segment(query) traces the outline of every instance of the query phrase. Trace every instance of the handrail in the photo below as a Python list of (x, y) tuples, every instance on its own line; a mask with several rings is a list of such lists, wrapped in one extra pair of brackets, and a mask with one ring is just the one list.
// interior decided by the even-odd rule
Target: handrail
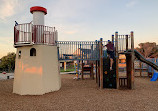
[(20, 24), (14, 27), (14, 45), (18, 45), (20, 44), (22, 45), (27, 43), (28, 44), (39, 44), (56, 45), (56, 42), (58, 38), (57, 37), (57, 30), (55, 30), (55, 27), (51, 27), (42, 25), (34, 25), (30, 23), (26, 23), (24, 24)]

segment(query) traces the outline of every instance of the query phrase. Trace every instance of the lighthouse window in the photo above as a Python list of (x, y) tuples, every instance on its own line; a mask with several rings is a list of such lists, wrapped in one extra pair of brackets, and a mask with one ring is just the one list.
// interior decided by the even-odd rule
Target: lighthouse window
[(18, 56), (19, 60), (21, 57), (21, 51), (19, 51)]
[(30, 56), (36, 56), (36, 49), (35, 48), (31, 48), (30, 51)]

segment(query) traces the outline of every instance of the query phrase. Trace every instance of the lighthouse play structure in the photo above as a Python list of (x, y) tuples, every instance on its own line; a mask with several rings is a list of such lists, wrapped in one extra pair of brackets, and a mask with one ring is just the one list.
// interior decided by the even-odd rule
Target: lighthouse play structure
[(18, 24), (18, 25), (14, 27), (14, 47), (17, 48), (16, 55), (15, 71), (14, 80), (13, 93), (19, 94), (22, 95), (41, 95), (50, 92), (59, 90), (61, 86), (61, 80), (60, 80), (58, 60), (57, 47), (56, 40), (57, 42), (57, 32), (54, 27), (49, 27), (44, 25), (44, 17), (47, 13), (47, 9), (43, 7), (38, 6), (30, 7), (30, 11), (33, 15), (33, 22), (28, 23), (24, 24)]

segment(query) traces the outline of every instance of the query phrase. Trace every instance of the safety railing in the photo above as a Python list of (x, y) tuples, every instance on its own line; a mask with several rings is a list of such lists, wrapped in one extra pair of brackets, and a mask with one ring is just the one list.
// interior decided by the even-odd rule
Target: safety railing
[(58, 54), (59, 60), (99, 60), (99, 42), (95, 41), (59, 41), (57, 42), (58, 46)]
[(52, 27), (40, 25), (34, 25), (30, 23), (25, 23), (27, 24), (20, 24), (14, 27), (14, 43), (15, 47), (17, 45), (32, 44), (40, 44), (53, 45), (57, 45), (56, 42), (58, 38), (57, 31), (56, 29), (55, 31), (55, 27)]
[(127, 50), (130, 50), (131, 48), (131, 36), (129, 35), (118, 35), (118, 50), (119, 52), (123, 52)]
[(24, 24), (20, 24), (14, 27), (14, 46), (15, 44), (24, 43), (31, 43), (32, 41), (32, 24), (28, 23)]
[(117, 31), (115, 34), (116, 35), (112, 35), (113, 39), (114, 41), (115, 39), (114, 45), (115, 43), (116, 51), (116, 52), (121, 53), (127, 53), (131, 51), (134, 51), (134, 39), (133, 32), (132, 32), (128, 35), (119, 35)]

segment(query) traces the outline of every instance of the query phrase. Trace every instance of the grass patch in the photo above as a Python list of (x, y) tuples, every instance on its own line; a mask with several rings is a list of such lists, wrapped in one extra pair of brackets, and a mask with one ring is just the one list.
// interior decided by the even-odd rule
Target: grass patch
[(60, 69), (60, 72), (68, 72), (75, 71), (75, 69), (66, 69), (66, 71), (63, 70), (65, 69)]

